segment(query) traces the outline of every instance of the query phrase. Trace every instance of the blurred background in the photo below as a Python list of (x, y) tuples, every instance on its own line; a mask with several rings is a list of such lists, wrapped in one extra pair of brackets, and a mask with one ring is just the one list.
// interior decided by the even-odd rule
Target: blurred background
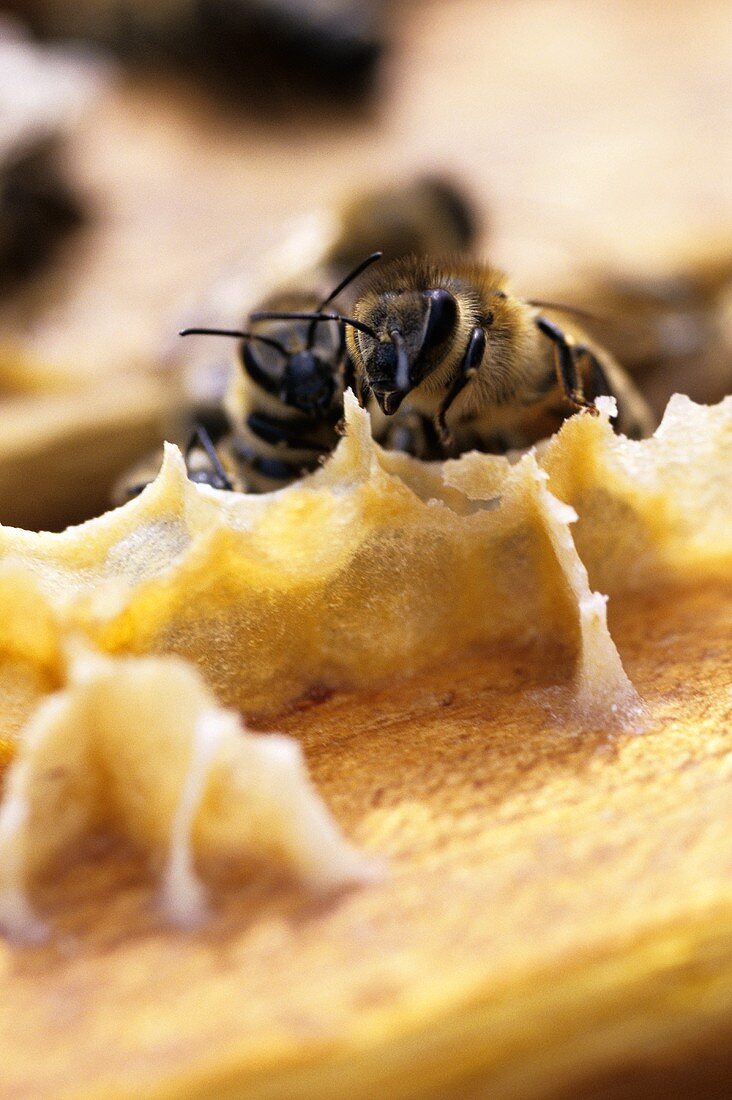
[(653, 0), (389, 0), (78, 0), (16, 0), (0, 14), (0, 391), (5, 425), (0, 440), (0, 522), (57, 528), (103, 509), (113, 478), (162, 437), (172, 407), (180, 402), (185, 356), (174, 335), (182, 323), (221, 321), (235, 295), (211, 305), (227, 270), (241, 273), (242, 303), (228, 323), (239, 325), (249, 307), (247, 279), (265, 286), (288, 239), (306, 248), (302, 218), (338, 206), (356, 190), (439, 171), (455, 182), (475, 206), (481, 226), (480, 255), (508, 272), (517, 292), (590, 304), (602, 316), (625, 320), (605, 336), (627, 360), (637, 360), (659, 412), (672, 389), (688, 389), (697, 399), (716, 400), (732, 388), (732, 29), (728, 0), (670, 6)]

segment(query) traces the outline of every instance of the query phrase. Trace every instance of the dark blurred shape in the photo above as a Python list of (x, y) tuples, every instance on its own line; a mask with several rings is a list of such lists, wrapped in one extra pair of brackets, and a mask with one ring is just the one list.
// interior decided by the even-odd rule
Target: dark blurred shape
[(386, 260), (415, 253), (439, 256), (454, 252), (471, 252), (482, 230), (475, 205), (461, 185), (445, 176), (426, 173), (404, 183), (393, 183), (355, 194), (344, 202), (340, 210), (341, 230), (338, 238), (325, 257), (325, 263), (336, 271), (347, 270), (376, 249), (383, 251)]
[(50, 138), (7, 160), (0, 168), (0, 287), (11, 285), (33, 273), (50, 259), (60, 238), (82, 219), (81, 204), (71, 190), (59, 161), (60, 141)]
[(66, 136), (101, 84), (104, 70), (90, 59), (82, 59), (59, 50), (41, 47), (29, 40), (17, 23), (0, 19), (0, 287), (4, 289), (34, 272), (51, 257), (60, 238), (82, 218), (82, 208), (65, 171), (64, 150)]
[(12, 0), (15, 8), (41, 36), (85, 39), (111, 49), (124, 58), (149, 65), (171, 64), (205, 76), (229, 93), (275, 110), (302, 93), (335, 96), (335, 106), (364, 97), (372, 88), (378, 63), (386, 47), (385, 0), (160, 0), (85, 0), (71, 4), (53, 0)]
[(583, 323), (584, 327), (615, 355), (636, 380), (659, 415), (674, 392), (683, 392), (699, 403), (715, 403), (732, 391), (732, 245), (729, 250), (698, 261), (676, 271), (655, 276), (609, 275), (589, 283), (572, 296), (572, 303), (589, 309), (595, 316)]
[(358, 99), (368, 93), (374, 80), (377, 65), (385, 49), (382, 0), (196, 0), (194, 40), (209, 64), (218, 63), (229, 78), (246, 77), (241, 71), (251, 64), (254, 71), (264, 71), (270, 79), (296, 90), (323, 91), (349, 100)]

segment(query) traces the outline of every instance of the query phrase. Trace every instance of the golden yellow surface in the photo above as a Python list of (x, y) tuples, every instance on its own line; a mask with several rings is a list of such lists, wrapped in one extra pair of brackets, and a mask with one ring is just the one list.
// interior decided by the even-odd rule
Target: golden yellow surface
[(591, 1095), (590, 1081), (610, 1074), (618, 1095), (647, 1095), (623, 1089), (623, 1081), (660, 1085), (681, 1066), (694, 1064), (699, 1095), (722, 1095), (732, 1084), (728, 1058), (732, 1001), (732, 844), (729, 586), (702, 585), (613, 602), (610, 621), (624, 661), (648, 708), (644, 733), (613, 736), (577, 725), (568, 714), (562, 662), (537, 662), (530, 651), (462, 655), (390, 688), (314, 701), (280, 720), (278, 727), (301, 738), (314, 780), (346, 834), (364, 848), (389, 858), (389, 875), (383, 882), (321, 902), (259, 882), (246, 891), (220, 893), (213, 921), (198, 933), (170, 935), (151, 904), (148, 876), (128, 851), (97, 849), (52, 876), (36, 897), (57, 928), (53, 940), (41, 948), (1, 951), (0, 1025), (6, 1095), (153, 1096), (478, 1096)]
[[(259, 879), (243, 890), (223, 881), (214, 893), (214, 918), (196, 934), (173, 933), (162, 919), (151, 870), (123, 843), (93, 840), (34, 887), (32, 899), (54, 932), (42, 948), (0, 948), (0, 1096), (429, 1097), (725, 1097), (732, 1093), (732, 860), (729, 559), (712, 551), (725, 543), (701, 478), (670, 506), (643, 477), (629, 508), (621, 461), (586, 475), (584, 427), (574, 427), (566, 449), (543, 460), (553, 490), (581, 513), (571, 530), (596, 588), (610, 593), (609, 622), (625, 668), (647, 705), (641, 733), (572, 719), (577, 636), (561, 586), (537, 618), (557, 646), (507, 648), (489, 624), (465, 656), (449, 628), (434, 636), (427, 669), (383, 686), (331, 695), (320, 685), (291, 712), (266, 721), (302, 740), (316, 786), (349, 840), (390, 861), (388, 879), (325, 901)], [(223, 116), (196, 93), (169, 83), (124, 88), (79, 138), (72, 158), (97, 211), (89, 236), (70, 245), (66, 279), (51, 318), (20, 320), (38, 360), (62, 362), (81, 384), (156, 358), (178, 321), (205, 322), (196, 296), (231, 259), (254, 267), (294, 215), (338, 197), (373, 171), (445, 166), (465, 177), (488, 218), (491, 255), (527, 294), (546, 293), (579, 265), (667, 270), (678, 262), (679, 246), (729, 229), (728, 173), (720, 171), (728, 99), (727, 3), (710, 0), (674, 12), (646, 0), (595, 9), (578, 1), (523, 0), (507, 5), (432, 0), (406, 12), (377, 108), (378, 144), (370, 115), (335, 126), (333, 115), (293, 117), (274, 131), (255, 117)], [(113, 381), (98, 413), (60, 394), (35, 413), (19, 404), (16, 430), (0, 455), (0, 519), (58, 527), (100, 509), (113, 477), (151, 442), (161, 400), (156, 389), (140, 404), (141, 435), (128, 435), (129, 394)], [(28, 541), (30, 568), (55, 598), (40, 639), (17, 623), (2, 636), (4, 754), (39, 698), (63, 682), (57, 624), (79, 593), (70, 578), (80, 541), (73, 533), (45, 563)], [(239, 650), (223, 653), (209, 622), (192, 645), (185, 616), (181, 634), (150, 634), (154, 645), (210, 656), (217, 689), (245, 705)], [(136, 614), (114, 582), (119, 561), (138, 569), (135, 539), (123, 542), (95, 614), (123, 653), (136, 636), (123, 630)], [(198, 588), (183, 593), (172, 609), (185, 612), (187, 599), (217, 599), (201, 550)], [(686, 475), (707, 468), (703, 434), (675, 468)], [(160, 623), (169, 612), (164, 575), (149, 584)], [(256, 634), (247, 651), (246, 676), (267, 656)], [(524, 571), (513, 587), (521, 613), (532, 602)], [(181, 527), (155, 534), (165, 562)], [(5, 371), (7, 389), (28, 389), (28, 372)], [(32, 624), (43, 609), (31, 590), (21, 610)], [(421, 593), (427, 623), (432, 604), (443, 591), (433, 582)], [(95, 574), (105, 557), (95, 542), (83, 567)], [(172, 581), (189, 582), (188, 561)], [(688, 442), (683, 417), (673, 431)]]
[[(0, 596), (6, 604), (5, 628), (0, 633), (0, 669), (21, 659), (63, 684), (65, 646), (77, 635), (111, 655), (178, 654), (199, 666), (219, 702), (249, 714), (274, 715), (315, 688), (369, 687), (426, 666), (476, 644), (563, 646), (574, 671), (577, 707), (608, 722), (634, 717), (635, 697), (606, 627), (604, 597), (693, 576), (728, 576), (732, 557), (732, 517), (729, 510), (732, 400), (711, 409), (677, 398), (652, 439), (635, 443), (616, 436), (605, 417), (574, 416), (539, 456), (507, 457), (474, 454), (432, 465), (379, 449), (372, 441), (369, 419), (350, 394), (346, 402), (347, 435), (322, 469), (278, 493), (252, 496), (193, 486), (177, 449), (170, 448), (158, 478), (130, 504), (57, 535), (0, 528)], [(0, 735), (13, 738), (43, 694), (0, 699)], [(26, 637), (28, 618), (47, 622), (57, 657), (35, 654)], [(13, 606), (20, 576), (24, 604)]]
[[(214, 914), (195, 932), (172, 931), (158, 895), (159, 842), (143, 830), (171, 794), (148, 789), (139, 819), (108, 819), (101, 738), (90, 818), (107, 823), (63, 859), (36, 858), (63, 826), (41, 790), (24, 843), (37, 866), (28, 880), (30, 902), (52, 933), (43, 947), (0, 947), (0, 1033), (7, 1095), (336, 1097), (480, 1095), (530, 1097), (564, 1091), (590, 1095), (594, 1078), (653, 1080), (699, 1064), (702, 1096), (724, 1072), (732, 1001), (732, 704), (729, 478), (730, 405), (709, 409), (679, 400), (652, 440), (634, 444), (615, 437), (602, 417), (576, 416), (538, 457), (519, 460), (474, 455), (433, 468), (374, 447), (365, 414), (348, 401), (348, 434), (324, 470), (277, 495), (252, 499), (192, 486), (172, 450), (157, 482), (132, 504), (60, 536), (2, 530), (0, 667), (9, 686), (0, 715), (11, 741), (42, 699), (69, 676), (69, 649), (80, 635), (115, 654), (183, 651), (201, 670), (220, 700), (256, 710), (265, 694), (290, 704), (275, 725), (302, 742), (315, 786), (348, 842), (387, 862), (384, 879), (319, 898), (255, 871), (242, 889), (236, 859), (204, 862)], [(155, 731), (120, 699), (111, 718), (130, 760), (155, 749)], [(65, 778), (57, 757), (34, 774), (51, 794)], [(71, 762), (89, 728), (65, 726)], [(197, 819), (200, 832), (219, 800), (210, 791)], [(608, 635), (602, 602), (589, 585), (611, 590)], [(21, 739), (13, 773), (33, 758)], [(356, 693), (330, 693), (350, 681)]]

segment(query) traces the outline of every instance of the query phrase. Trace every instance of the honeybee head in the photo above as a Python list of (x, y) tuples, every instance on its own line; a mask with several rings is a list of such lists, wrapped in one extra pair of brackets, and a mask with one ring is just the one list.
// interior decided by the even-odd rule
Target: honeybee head
[(181, 335), (201, 334), (229, 336), (241, 340), (239, 355), (246, 376), (267, 393), (281, 401), (288, 407), (297, 410), (314, 419), (321, 418), (333, 410), (337, 385), (336, 381), (338, 366), (343, 354), (342, 333), (321, 327), (316, 333), (310, 326), (292, 322), (269, 325), (264, 331), (255, 332), (204, 328), (183, 329)]
[[(279, 395), (283, 402), (312, 416), (322, 415), (330, 409), (336, 393), (336, 377), (343, 355), (343, 323), (352, 323), (338, 313), (325, 313), (324, 308), (367, 268), (381, 258), (382, 252), (374, 252), (350, 271), (314, 310), (258, 310), (249, 315), (252, 324), (281, 322), (299, 344), (297, 350), (288, 351), (280, 344), (286, 358)], [(323, 337), (324, 326), (319, 324), (325, 321), (338, 321), (337, 339)], [(297, 336), (299, 324), (305, 321), (309, 322), (303, 340)], [(254, 354), (245, 348), (244, 356)]]
[(444, 288), (396, 291), (380, 295), (372, 309), (369, 302), (357, 311), (364, 316), (351, 318), (336, 312), (290, 312), (260, 311), (251, 315), (252, 322), (267, 320), (308, 320), (313, 324), (328, 321), (338, 322), (352, 330), (349, 340), (352, 356), (356, 360), (360, 374), (386, 415), (395, 413), (406, 396), (422, 382), (442, 361), (457, 327), (459, 312), (456, 297)]
[(312, 349), (305, 349), (289, 356), (285, 363), (279, 397), (289, 407), (298, 409), (310, 416), (316, 417), (325, 414), (331, 407), (335, 393), (336, 385), (332, 363), (319, 357)]
[(459, 310), (456, 298), (445, 288), (422, 290), (413, 289), (390, 291), (372, 301), (366, 300), (363, 307), (356, 310), (358, 320), (367, 323), (371, 331), (354, 330), (351, 340), (365, 378), (383, 412), (388, 415), (395, 413), (406, 396), (419, 385), (443, 360), (456, 331)]

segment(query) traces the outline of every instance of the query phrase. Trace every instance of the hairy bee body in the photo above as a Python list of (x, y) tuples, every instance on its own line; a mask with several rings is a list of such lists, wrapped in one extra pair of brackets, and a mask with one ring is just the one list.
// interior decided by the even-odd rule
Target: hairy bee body
[(347, 345), (361, 391), (369, 394), (376, 438), (395, 428), (401, 418), (414, 420), (415, 415), (434, 426), (439, 442), (434, 458), (474, 449), (497, 452), (528, 446), (553, 433), (578, 407), (593, 409), (596, 397), (607, 393), (618, 401), (615, 429), (635, 438), (650, 433), (654, 423), (645, 401), (614, 359), (559, 309), (543, 308), (509, 294), (504, 276), (492, 268), (449, 258), (443, 262), (413, 257), (373, 269), (352, 310), (353, 318), (374, 331), (372, 335), (355, 328), (347, 329)]

